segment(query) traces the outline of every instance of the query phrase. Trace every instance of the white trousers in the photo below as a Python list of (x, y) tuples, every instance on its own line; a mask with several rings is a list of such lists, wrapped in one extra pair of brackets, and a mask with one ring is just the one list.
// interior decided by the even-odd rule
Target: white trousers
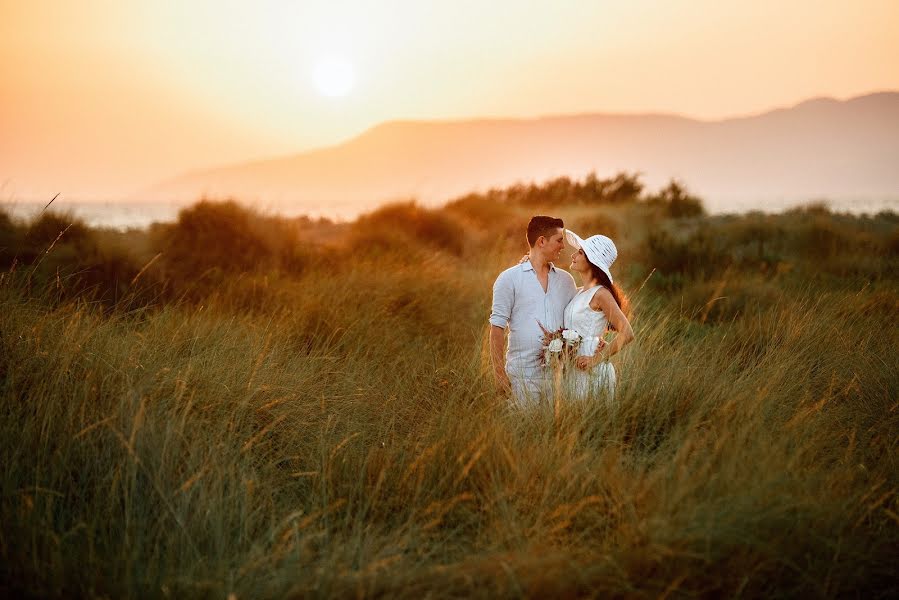
[(536, 407), (543, 401), (550, 397), (551, 391), (551, 381), (547, 377), (542, 375), (526, 377), (516, 376), (510, 374), (509, 377), (511, 383), (512, 393), (512, 400), (515, 405), (520, 408)]

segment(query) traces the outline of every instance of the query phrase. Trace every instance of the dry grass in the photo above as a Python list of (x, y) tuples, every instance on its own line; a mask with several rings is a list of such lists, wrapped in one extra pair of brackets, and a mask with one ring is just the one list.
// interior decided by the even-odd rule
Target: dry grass
[[(649, 284), (634, 296), (637, 341), (620, 357), (620, 392), (614, 404), (565, 405), (561, 411), (512, 412), (494, 396), (486, 376), (485, 325), (493, 276), (521, 250), (476, 230), (471, 234), (487, 246), (414, 249), (422, 264), (406, 263), (408, 250), (313, 265), (299, 274), (249, 273), (229, 278), (200, 301), (174, 302), (151, 309), (103, 311), (84, 299), (53, 301), (26, 292), (19, 275), (7, 273), (0, 285), (0, 397), (2, 408), (1, 588), (9, 594), (126, 597), (296, 597), (549, 596), (892, 596), (897, 588), (899, 505), (895, 457), (899, 419), (895, 280), (885, 276), (869, 285), (825, 285), (789, 269), (767, 284), (747, 277), (698, 281), (674, 294)], [(631, 222), (621, 213), (578, 208), (569, 218)], [(645, 232), (622, 231), (623, 256), (636, 258)], [(706, 309), (705, 295), (719, 297), (742, 298), (719, 313)], [(634, 291), (646, 273), (634, 272), (627, 286)], [(421, 209), (405, 206), (402, 217), (413, 220)], [(429, 216), (428, 227), (451, 227)], [(791, 292), (771, 296), (770, 286)]]

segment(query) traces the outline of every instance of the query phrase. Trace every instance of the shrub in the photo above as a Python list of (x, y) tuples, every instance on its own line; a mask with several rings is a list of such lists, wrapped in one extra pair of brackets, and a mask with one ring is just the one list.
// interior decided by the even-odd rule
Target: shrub
[(842, 251), (849, 249), (850, 242), (849, 237), (829, 216), (818, 215), (808, 220), (798, 226), (794, 241), (797, 251), (807, 257), (818, 260), (826, 260), (832, 258)]
[(231, 201), (216, 203), (203, 200), (193, 206), (180, 211), (178, 221), (166, 231), (159, 250), (163, 252), (164, 262), (170, 270), (183, 276), (195, 276), (209, 269), (219, 269), (225, 271), (246, 271), (269, 257), (266, 244), (250, 230), (248, 211)]
[(70, 214), (58, 213), (51, 210), (43, 213), (28, 225), (25, 231), (24, 241), (26, 246), (26, 251), (36, 255), (46, 251), (51, 244), (58, 243), (73, 246), (82, 251), (93, 249), (95, 244), (92, 232), (88, 226), (80, 219)]
[(659, 270), (661, 277), (657, 281), (664, 281), (667, 275), (676, 274), (688, 277), (707, 277), (722, 271), (733, 263), (730, 255), (716, 241), (713, 230), (709, 227), (703, 226), (681, 240), (662, 228), (649, 232), (645, 246), (646, 262), (651, 267)]
[(351, 246), (357, 250), (376, 249), (389, 252), (412, 250), (422, 245), (447, 251), (455, 255), (461, 255), (464, 249), (466, 240), (470, 235), (460, 223), (444, 212), (426, 209), (413, 201), (390, 204), (361, 217), (354, 223), (351, 238)]
[(801, 217), (820, 216), (828, 217), (832, 214), (826, 201), (818, 200), (806, 203), (785, 211), (783, 215), (790, 216), (797, 216)]
[(493, 229), (502, 228), (505, 222), (511, 215), (511, 210), (507, 205), (489, 197), (478, 194), (469, 194), (448, 203), (444, 208), (447, 212), (483, 229)]
[(21, 244), (21, 233), (19, 228), (9, 215), (4, 211), (0, 209), (0, 267), (5, 267), (11, 265), (17, 251)]
[(486, 196), (505, 202), (527, 206), (535, 206), (554, 207), (573, 204), (621, 204), (638, 200), (644, 188), (638, 173), (631, 174), (624, 172), (618, 174), (611, 178), (601, 179), (591, 172), (581, 181), (564, 176), (548, 180), (540, 184), (516, 184), (508, 187), (504, 190), (491, 190)]
[(899, 229), (890, 234), (885, 243), (885, 249), (888, 255), (892, 257), (899, 257)]
[[(122, 244), (114, 244), (104, 237), (102, 243), (97, 230), (92, 229), (81, 220), (70, 214), (47, 211), (39, 215), (31, 222), (20, 227), (11, 221), (4, 223), (0, 218), (0, 237), (4, 265), (10, 265), (14, 259), (23, 266), (20, 272), (27, 282), (27, 287), (32, 293), (59, 301), (79, 297), (101, 302), (108, 307), (130, 294), (135, 297), (138, 288), (131, 283), (139, 271), (138, 262), (133, 253)], [(142, 283), (150, 283), (149, 278)]]
[(702, 202), (699, 198), (688, 193), (685, 187), (673, 178), (668, 185), (656, 194), (647, 198), (647, 203), (664, 208), (668, 216), (675, 218), (683, 218), (698, 217), (704, 215), (705, 211)]
[[(606, 235), (614, 240), (616, 244), (619, 244), (619, 222), (610, 216), (605, 212), (595, 212), (587, 216), (576, 219), (570, 225), (579, 235), (588, 236), (598, 234)], [(566, 220), (566, 227), (568, 225)]]
[(761, 269), (765, 271), (782, 261), (783, 244), (788, 232), (776, 220), (761, 213), (749, 213), (743, 217), (720, 225), (716, 227), (716, 237), (724, 244), (728, 246), (735, 262), (743, 268)]
[(263, 216), (233, 201), (217, 202), (202, 200), (196, 204), (180, 211), (177, 223), (169, 225), (157, 225), (151, 231), (151, 246), (163, 255), (161, 261), (167, 278), (177, 285), (204, 278), (214, 281), (230, 274), (271, 269), (282, 269), (297, 274), (307, 266), (313, 253), (301, 247), (295, 228), (282, 218)]
[[(617, 204), (637, 201), (644, 190), (644, 184), (640, 182), (638, 173), (630, 174), (625, 172), (617, 174), (614, 178), (608, 180), (597, 180), (596, 189), (599, 193), (594, 196), (596, 202), (603, 202)], [(591, 185), (589, 179), (586, 185)]]

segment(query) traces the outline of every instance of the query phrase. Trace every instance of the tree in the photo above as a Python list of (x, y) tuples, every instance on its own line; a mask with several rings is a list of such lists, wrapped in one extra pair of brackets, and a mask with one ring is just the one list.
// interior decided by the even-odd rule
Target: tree
[(688, 193), (685, 187), (673, 178), (666, 187), (660, 190), (656, 195), (648, 197), (647, 202), (651, 204), (663, 206), (670, 217), (677, 218), (682, 218), (702, 216), (705, 212), (701, 199)]

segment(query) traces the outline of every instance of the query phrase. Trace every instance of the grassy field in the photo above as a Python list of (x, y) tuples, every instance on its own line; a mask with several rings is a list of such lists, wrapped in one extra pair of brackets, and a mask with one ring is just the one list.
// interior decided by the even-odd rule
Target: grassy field
[[(201, 203), (183, 212), (178, 222), (126, 233), (93, 230), (55, 213), (24, 224), (0, 216), (0, 383), (1, 591), (19, 596), (178, 597), (690, 597), (894, 597), (899, 589), (899, 470), (896, 463), (899, 416), (899, 218), (893, 213), (858, 218), (815, 207), (779, 215), (705, 216), (686, 198), (613, 193), (593, 182), (589, 193), (556, 184), (535, 190), (508, 190), (464, 198), (438, 211), (397, 203), (345, 224), (259, 215), (233, 204)], [(560, 216), (579, 234), (608, 233), (621, 249), (614, 271), (633, 300), (636, 341), (617, 358), (620, 385), (615, 404), (568, 404), (531, 413), (513, 412), (493, 391), (487, 362), (486, 327), (493, 278), (525, 252), (524, 225), (535, 212)]]

